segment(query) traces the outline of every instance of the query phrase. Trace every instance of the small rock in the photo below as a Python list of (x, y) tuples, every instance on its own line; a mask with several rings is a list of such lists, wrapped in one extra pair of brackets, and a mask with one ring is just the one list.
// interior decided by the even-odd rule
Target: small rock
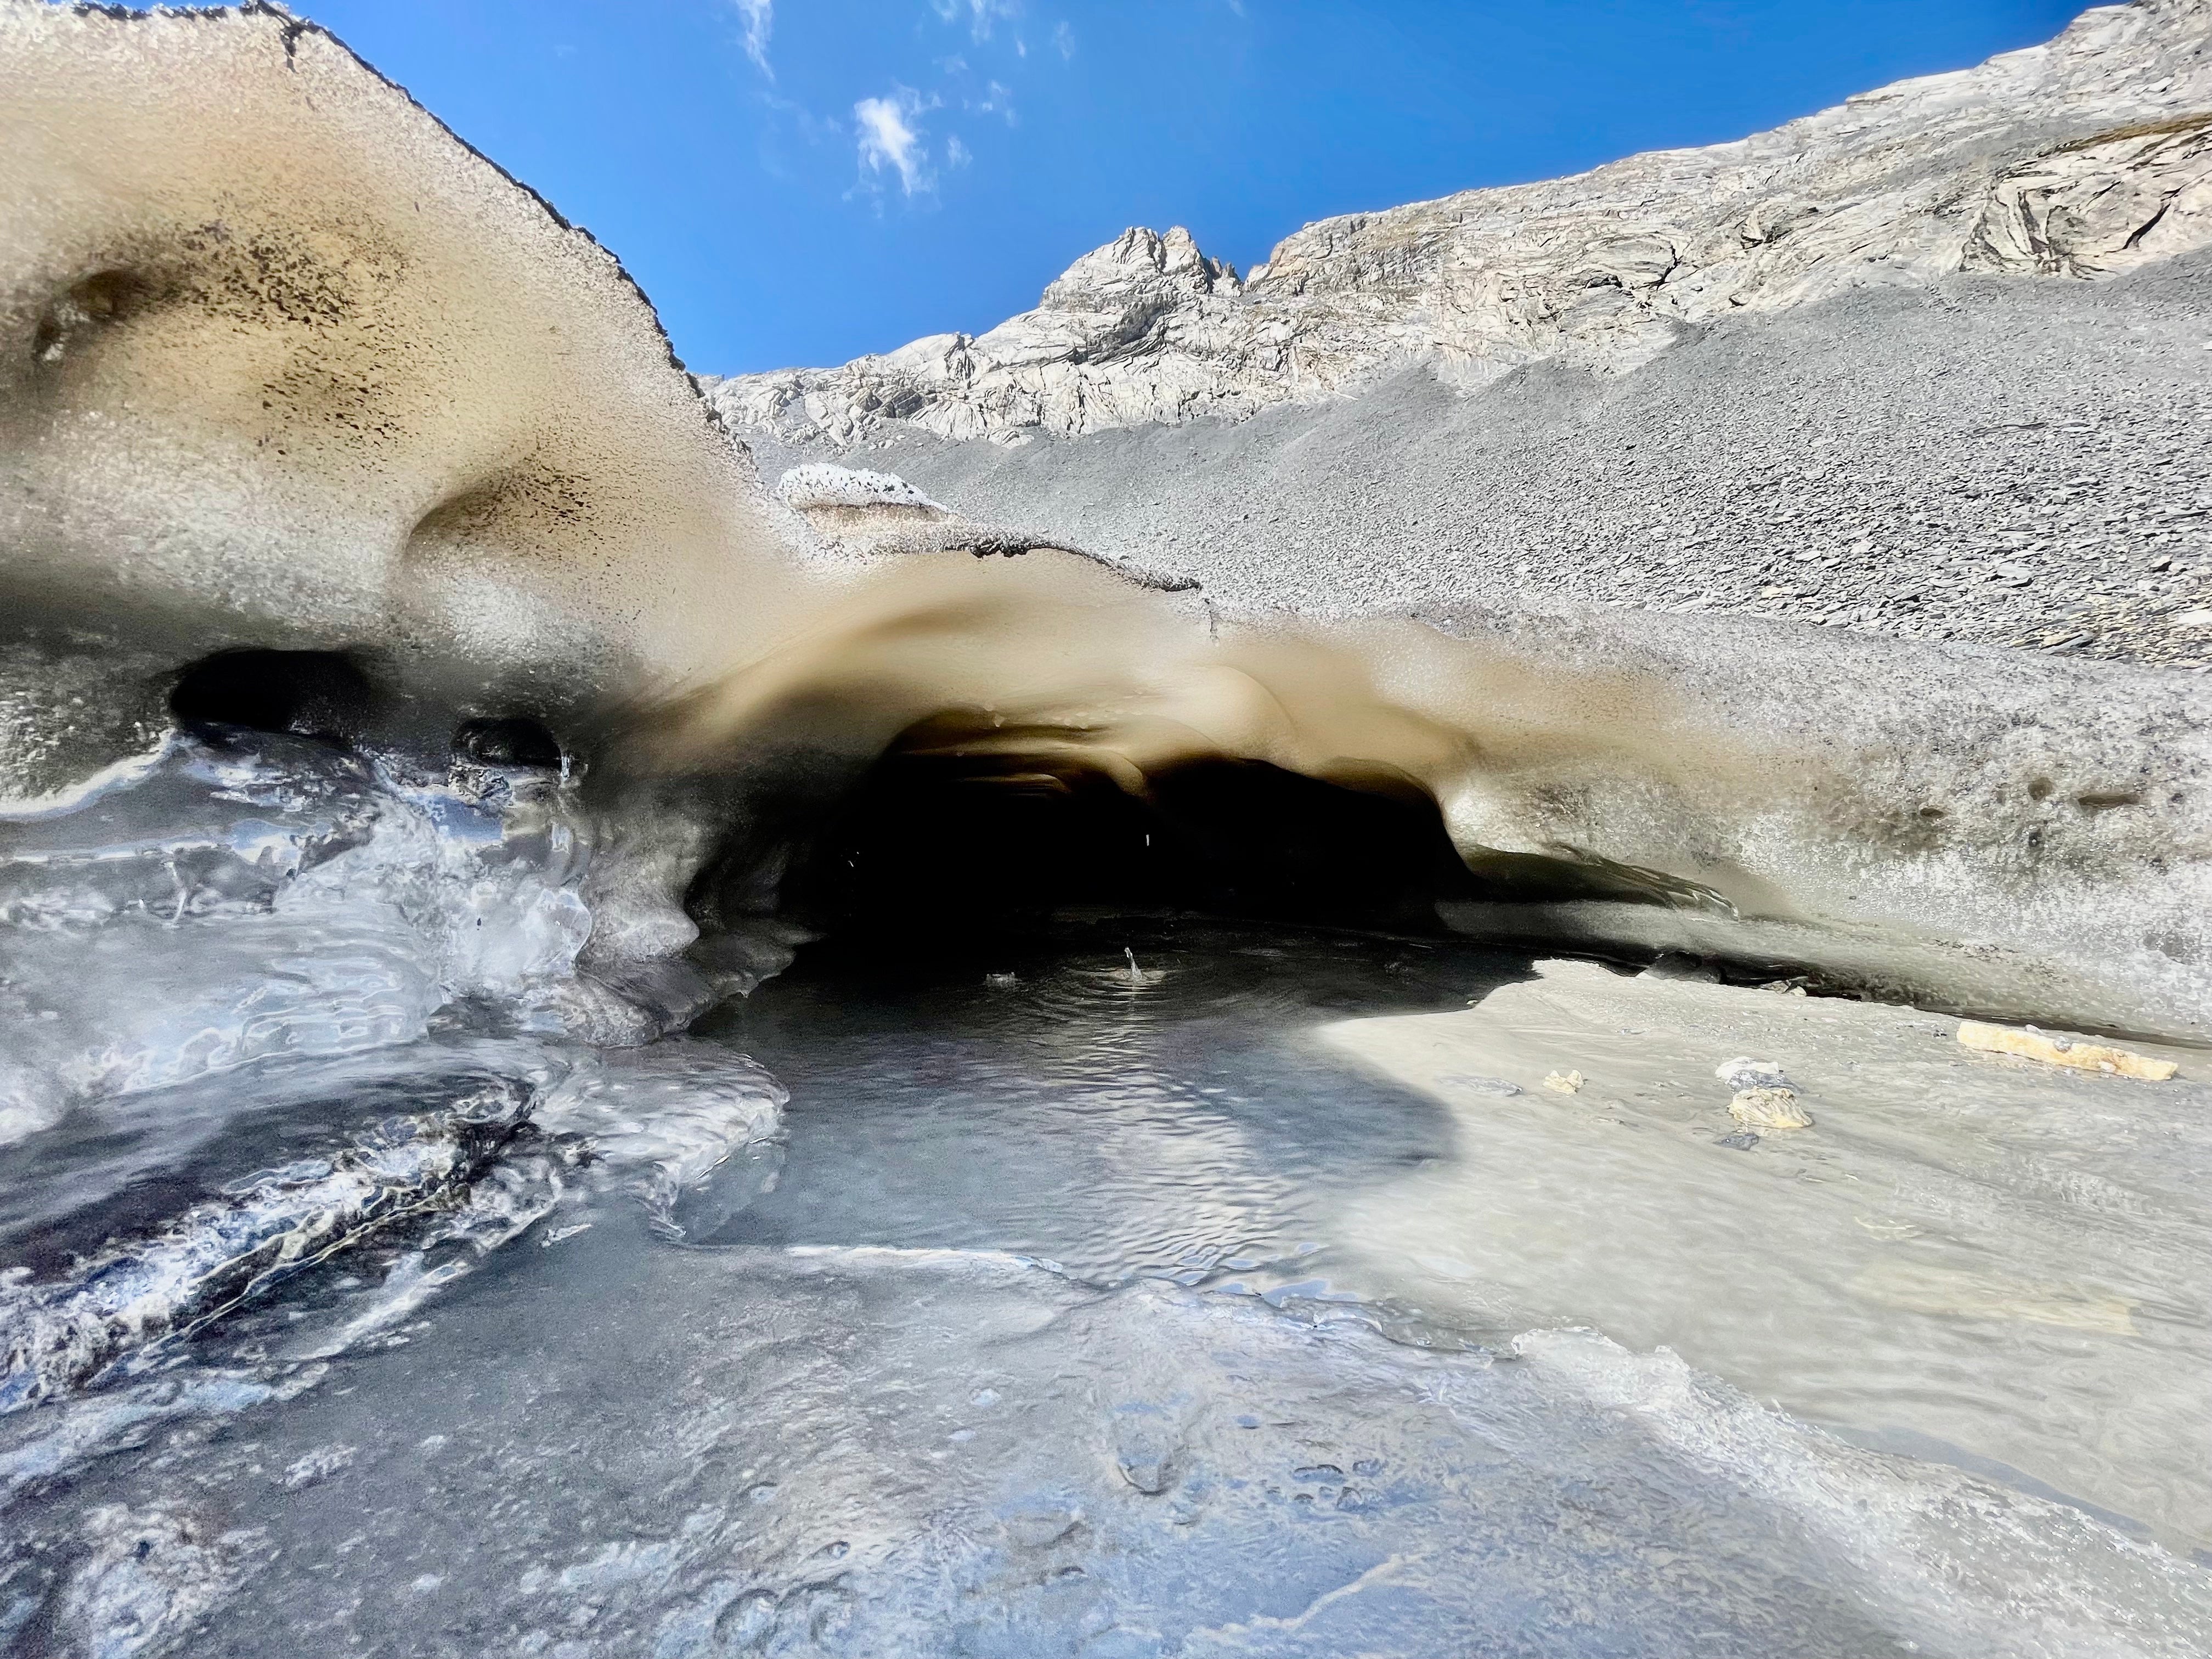
[(1124, 1425), (1118, 1439), (1115, 1465), (1124, 1480), (1137, 1492), (1147, 1496), (1160, 1496), (1176, 1485), (1182, 1448), (1174, 1434), (1154, 1425)]
[(1578, 1092), (1583, 1085), (1585, 1080), (1578, 1070), (1571, 1070), (1563, 1073), (1556, 1071), (1550, 1073), (1542, 1079), (1543, 1086), (1561, 1093), (1571, 1094)]
[(1792, 1085), (1778, 1063), (1739, 1057), (1723, 1062), (1716, 1068), (1715, 1076), (1735, 1090), (1768, 1089), (1790, 1089)]
[(1786, 1130), (1810, 1127), (1814, 1121), (1809, 1113), (1803, 1108), (1795, 1091), (1786, 1087), (1763, 1087), (1739, 1090), (1729, 1101), (1729, 1111), (1738, 1122), (1764, 1129)]
[(1157, 1498), (1175, 1483), (1175, 1461), (1170, 1452), (1154, 1446), (1125, 1449), (1114, 1462), (1123, 1480), (1148, 1498)]
[(1978, 1051), (2010, 1054), (2060, 1066), (2154, 1081), (2170, 1080), (2179, 1070), (2175, 1062), (2153, 1059), (2111, 1047), (2053, 1037), (2031, 1029), (2023, 1030), (1972, 1021), (1961, 1022), (1956, 1036), (1959, 1043)]
[(1033, 1507), (1022, 1507), (1001, 1516), (1001, 1524), (1010, 1540), (1022, 1548), (1043, 1549), (1060, 1541), (1076, 1531), (1082, 1520), (1080, 1509), (1040, 1504)]

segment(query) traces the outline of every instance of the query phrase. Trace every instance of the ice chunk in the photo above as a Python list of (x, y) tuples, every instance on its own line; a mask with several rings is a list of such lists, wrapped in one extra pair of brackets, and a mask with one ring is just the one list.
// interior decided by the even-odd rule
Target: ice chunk
[(867, 470), (847, 468), (827, 463), (809, 463), (786, 470), (779, 482), (776, 492), (793, 508), (893, 507), (945, 512), (943, 506), (896, 475)]
[(0, 1413), (28, 1406), (82, 1382), (123, 1353), (215, 1315), (254, 1294), (274, 1279), (335, 1252), (369, 1231), (437, 1201), (469, 1183), (520, 1126), (529, 1111), (530, 1092), (520, 1085), (493, 1083), (452, 1102), (438, 1112), (375, 1124), (325, 1158), (301, 1159), (244, 1177), (221, 1198), (191, 1207), (149, 1239), (111, 1246), (68, 1280), (52, 1285), (15, 1284), (0, 1291)]
[(176, 735), (154, 766), (64, 811), (0, 820), (0, 1013), (19, 1035), (0, 1062), (0, 1141), (50, 1125), (74, 1102), (130, 1094), (281, 1055), (335, 1055), (422, 1037), (442, 1010), (468, 1005), (490, 1023), (544, 1024), (550, 988), (572, 981), (592, 918), (579, 891), (588, 850), (568, 791), (556, 779), (517, 777), (487, 790), (305, 740), (259, 734), (234, 748)]

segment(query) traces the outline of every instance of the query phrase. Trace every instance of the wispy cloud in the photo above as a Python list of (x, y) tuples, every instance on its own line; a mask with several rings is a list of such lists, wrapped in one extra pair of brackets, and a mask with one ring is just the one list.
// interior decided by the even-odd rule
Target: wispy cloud
[(972, 161), (972, 154), (957, 134), (948, 137), (945, 149), (946, 161), (949, 166), (955, 168), (965, 167)]
[(1019, 14), (1020, 0), (930, 0), (939, 18), (949, 24), (966, 17), (973, 39), (980, 42), (989, 40), (997, 21), (1014, 20)]
[(987, 90), (981, 97), (963, 99), (963, 106), (974, 114), (1001, 116), (1010, 127), (1019, 124), (1011, 89), (994, 79), (988, 83)]
[(1071, 25), (1064, 19), (1055, 25), (1053, 33), (1053, 42), (1064, 61), (1072, 59), (1076, 51), (1075, 37)]
[(732, 0), (743, 26), (743, 45), (747, 56), (765, 76), (773, 80), (774, 73), (767, 52), (772, 28), (774, 0)]
[(928, 154), (918, 118), (938, 104), (934, 97), (926, 101), (912, 89), (896, 86), (889, 96), (860, 100), (854, 106), (860, 165), (872, 178), (880, 178), (886, 171), (897, 174), (902, 194), (909, 197), (930, 190), (934, 183), (928, 168)]

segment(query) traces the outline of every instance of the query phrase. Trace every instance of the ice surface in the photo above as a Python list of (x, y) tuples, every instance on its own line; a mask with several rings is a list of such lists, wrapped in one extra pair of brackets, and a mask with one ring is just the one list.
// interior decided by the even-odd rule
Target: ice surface
[(15, 1035), (0, 1061), (0, 1140), (52, 1124), (75, 1103), (133, 1094), (280, 1056), (340, 1054), (421, 1038), (443, 1014), (550, 1032), (587, 1028), (604, 988), (577, 985), (575, 958), (592, 933), (592, 915), (580, 893), (589, 845), (568, 788), (550, 775), (472, 768), (431, 776), (399, 757), (363, 757), (305, 739), (250, 733), (226, 744), (174, 734), (152, 764), (61, 809), (0, 818), (0, 1013)]
[[(692, 1227), (711, 1231), (763, 1182), (772, 1182), (778, 1158), (768, 1149), (787, 1093), (767, 1072), (726, 1048), (673, 1039), (642, 1050), (593, 1054), (549, 1093), (537, 1113), (537, 1126), (546, 1133), (588, 1140), (595, 1162), (617, 1172), (659, 1229), (678, 1238)], [(761, 1150), (714, 1204), (698, 1200), (698, 1190), (732, 1158), (757, 1146)]]
[[(1924, 1015), (1431, 945), (1149, 921), (1101, 921), (985, 959), (823, 947), (689, 1038), (613, 1054), (526, 1033), (281, 1060), (91, 1103), (0, 1153), (0, 1244), (44, 1264), (18, 1291), (97, 1280), (103, 1224), (157, 1243), (212, 1204), (306, 1189), (351, 1134), (501, 1078), (529, 1093), (532, 1117), (445, 1206), (379, 1230), (101, 1381), (0, 1420), (0, 1649), (24, 1654), (285, 1654), (332, 1643), (391, 1655), (2183, 1655), (2212, 1642), (2212, 1572), (2189, 1554), (2206, 1417), (2181, 1395), (2205, 1322), (2141, 1290), (2202, 1276), (2201, 1231), (2184, 1206), (2203, 1153), (2196, 1087), (2039, 1074), (1965, 1054)], [(1814, 1129), (1734, 1150), (1720, 1065), (1740, 1054), (1781, 1066), (1817, 1109)], [(1868, 1267), (1982, 1250), (1989, 1283)], [(2071, 1300), (2021, 1290), (2072, 1241)], [(1589, 1079), (1572, 1097), (1536, 1085), (1570, 1065)]]
[[(279, 1345), (289, 1363), (339, 1354), (400, 1321), (502, 1244), (560, 1210), (546, 1237), (584, 1231), (611, 1209), (642, 1213), (662, 1235), (681, 1238), (687, 1225), (720, 1225), (754, 1186), (773, 1182), (781, 1091), (757, 1066), (722, 1047), (666, 1043), (643, 1053), (603, 1056), (574, 1043), (449, 1037), (398, 1051), (270, 1064), (242, 1079), (212, 1078), (73, 1114), (62, 1126), (0, 1151), (0, 1260), (15, 1262), (0, 1275), (0, 1415), (110, 1384), (58, 1436), (32, 1428), (30, 1441), (52, 1443), (23, 1466), (54, 1474), (76, 1459), (71, 1444), (98, 1445), (116, 1410), (114, 1387), (189, 1357), (181, 1339), (333, 1260), (347, 1285), (310, 1292), (307, 1305), (322, 1304), (315, 1327)], [(744, 1167), (702, 1192), (733, 1157)]]
[[(1954, 1042), (1955, 1022), (1898, 1007), (1618, 974), (1589, 963), (1555, 962), (1461, 1012), (1331, 1023), (1319, 1039), (1444, 1109), (1455, 1155), (1352, 1199), (1334, 1228), (1363, 1261), (1353, 1275), (1474, 1323), (1587, 1322), (1638, 1348), (1668, 1343), (1697, 1365), (1819, 1420), (1960, 1448), (2197, 1550), (2212, 1547), (2212, 1479), (2203, 1426), (2212, 1407), (2212, 1233), (2199, 1194), (2212, 1166), (2212, 1101), (2200, 1055), (2176, 1049), (2185, 1076), (2157, 1085), (1974, 1056)], [(1816, 1121), (1813, 1128), (1743, 1135), (1728, 1110), (1746, 1054), (1786, 1074)], [(1534, 1086), (1547, 1070), (1572, 1065), (1589, 1079), (1572, 1097)], [(1485, 1077), (1522, 1085), (1510, 1098), (1470, 1081)]]
[[(1536, 1333), (1497, 1358), (1394, 1346), (1359, 1323), (1310, 1326), (1237, 1299), (1149, 1283), (1102, 1294), (990, 1254), (819, 1249), (665, 1253), (641, 1276), (627, 1249), (596, 1234), (468, 1285), (411, 1342), (339, 1364), (327, 1382), (204, 1445), (161, 1435), (132, 1468), (111, 1460), (65, 1502), (18, 1508), (17, 1583), (52, 1585), (41, 1637), (80, 1651), (124, 1617), (197, 1624), (196, 1650), (252, 1656), (341, 1640), (380, 1653), (1164, 1655), (1512, 1654), (2182, 1654), (2212, 1628), (2212, 1591), (2203, 1571), (2053, 1504), (1828, 1439), (1692, 1372), (1671, 1355), (1636, 1356), (1590, 1333)], [(115, 1575), (118, 1514), (153, 1540), (141, 1574)], [(548, 1316), (586, 1293), (594, 1317)]]
[(254, 1171), (230, 1183), (222, 1195), (186, 1210), (151, 1238), (110, 1247), (59, 1286), (0, 1286), (0, 1412), (12, 1411), (82, 1383), (130, 1349), (221, 1313), (290, 1273), (346, 1248), (366, 1234), (414, 1212), (456, 1199), (526, 1122), (532, 1099), (528, 1089), (501, 1079), (464, 1094), (428, 1114), (385, 1120), (330, 1152)]

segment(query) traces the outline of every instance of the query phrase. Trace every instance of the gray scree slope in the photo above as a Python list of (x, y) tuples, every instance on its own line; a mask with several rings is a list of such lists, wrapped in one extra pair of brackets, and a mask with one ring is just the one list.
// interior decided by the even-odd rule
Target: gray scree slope
[(1736, 143), (1637, 156), (1569, 179), (1479, 191), (1306, 227), (1242, 282), (1180, 232), (1132, 231), (1076, 263), (1030, 312), (976, 337), (944, 334), (836, 369), (776, 372), (710, 383), (711, 398), (773, 468), (819, 457), (896, 471), (975, 518), (1052, 526), (1094, 553), (1200, 578), (1224, 602), (1341, 611), (1561, 602), (1772, 615), (1900, 636), (2006, 644), (2190, 667), (2212, 663), (2212, 0), (2144, 0), (2087, 12), (2057, 40), (1957, 73), (1905, 82)]

